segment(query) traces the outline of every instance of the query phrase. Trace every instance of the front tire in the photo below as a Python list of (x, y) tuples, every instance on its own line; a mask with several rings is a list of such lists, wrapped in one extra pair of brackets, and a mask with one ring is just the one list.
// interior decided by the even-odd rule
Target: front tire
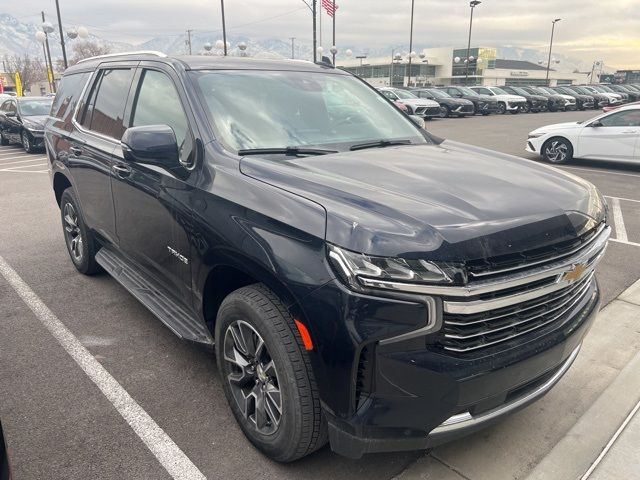
[(249, 441), (266, 455), (276, 461), (289, 462), (300, 458), (316, 450), (327, 442), (327, 427), (321, 411), (318, 390), (307, 353), (293, 319), (284, 304), (263, 284), (255, 284), (235, 291), (225, 298), (217, 315), (215, 336), (217, 341), (216, 356), (225, 394), (235, 418)]
[(498, 113), (501, 114), (505, 114), (506, 110), (506, 104), (503, 102), (499, 102), (498, 105)]
[(32, 153), (36, 150), (35, 149), (27, 132), (23, 130), (21, 134), (21, 142), (24, 149), (26, 153)]
[(573, 157), (573, 148), (571, 143), (567, 139), (560, 137), (555, 137), (546, 141), (543, 145), (541, 151), (543, 158), (547, 161), (554, 164), (567, 164)]
[(450, 115), (450, 111), (449, 107), (445, 105), (441, 105), (440, 109), (440, 113), (439, 117), (442, 118), (448, 118)]
[(8, 146), (9, 144), (10, 143), (8, 139), (4, 137), (4, 136), (1, 132), (0, 134), (0, 145), (3, 146)]
[(530, 113), (531, 111), (531, 105), (528, 101), (527, 103), (523, 105), (522, 110), (523, 113)]
[(60, 203), (61, 211), (61, 216), (65, 241), (69, 255), (74, 265), (79, 272), (89, 276), (102, 271), (102, 270), (95, 260), (96, 247), (96, 243), (92, 235), (86, 226), (74, 192), (72, 188), (67, 188), (62, 194)]

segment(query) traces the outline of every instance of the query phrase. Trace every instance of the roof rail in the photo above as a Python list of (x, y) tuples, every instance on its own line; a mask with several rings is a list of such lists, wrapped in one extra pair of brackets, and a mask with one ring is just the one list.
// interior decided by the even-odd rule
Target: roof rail
[(158, 51), (146, 50), (142, 50), (140, 51), (133, 51), (117, 53), (113, 53), (95, 56), (79, 60), (77, 63), (82, 63), (88, 61), (99, 59), (119, 56), (136, 55), (146, 54), (147, 55), (154, 55), (160, 57), (167, 57), (167, 55), (163, 53)]

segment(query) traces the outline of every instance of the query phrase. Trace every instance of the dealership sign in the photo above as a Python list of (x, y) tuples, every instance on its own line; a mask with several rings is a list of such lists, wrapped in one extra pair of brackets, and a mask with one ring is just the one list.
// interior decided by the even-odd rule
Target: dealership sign
[(515, 77), (524, 77), (529, 76), (529, 72), (525, 71), (510, 71), (510, 76)]

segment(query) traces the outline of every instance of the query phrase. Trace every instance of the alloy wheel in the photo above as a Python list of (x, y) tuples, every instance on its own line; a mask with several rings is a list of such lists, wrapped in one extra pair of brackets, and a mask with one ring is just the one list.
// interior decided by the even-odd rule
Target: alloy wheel
[(223, 349), (228, 381), (237, 406), (245, 419), (255, 426), (256, 430), (263, 435), (271, 435), (277, 431), (282, 417), (282, 399), (278, 375), (275, 364), (261, 335), (248, 323), (242, 320), (237, 320), (230, 324), (225, 331)]
[(28, 135), (23, 130), (22, 135), (22, 143), (23, 147), (26, 152), (30, 152), (30, 143)]
[(550, 162), (555, 163), (561, 163), (567, 159), (568, 153), (568, 149), (567, 145), (563, 142), (558, 140), (554, 140), (547, 145), (544, 152), (545, 156)]
[(83, 240), (81, 231), (79, 225), (77, 212), (71, 203), (66, 203), (64, 207), (64, 222), (65, 238), (71, 254), (75, 262), (78, 263), (82, 260), (83, 252)]

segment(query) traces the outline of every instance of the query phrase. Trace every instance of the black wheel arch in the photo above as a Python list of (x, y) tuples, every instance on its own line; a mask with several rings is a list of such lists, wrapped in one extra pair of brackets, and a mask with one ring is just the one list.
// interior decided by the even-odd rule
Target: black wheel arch
[(61, 206), (61, 200), (63, 192), (68, 188), (72, 187), (72, 184), (68, 177), (62, 172), (55, 172), (53, 179), (53, 187), (56, 200), (59, 207)]

